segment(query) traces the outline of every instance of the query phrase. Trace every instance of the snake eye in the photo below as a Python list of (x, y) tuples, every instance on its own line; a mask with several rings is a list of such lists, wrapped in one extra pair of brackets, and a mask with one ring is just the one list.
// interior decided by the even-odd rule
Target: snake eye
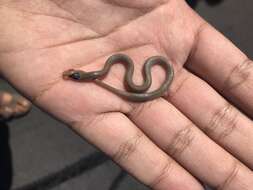
[(72, 73), (69, 77), (75, 80), (80, 80), (81, 78), (81, 76), (79, 72), (76, 72)]

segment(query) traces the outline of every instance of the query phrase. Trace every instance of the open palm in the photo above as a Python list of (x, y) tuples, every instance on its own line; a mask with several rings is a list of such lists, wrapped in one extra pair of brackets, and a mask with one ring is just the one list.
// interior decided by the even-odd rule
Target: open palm
[[(183, 0), (149, 0), (145, 1), (111, 0), (3, 0), (0, 4), (0, 72), (7, 80), (39, 106), (70, 126), (83, 137), (112, 157), (119, 164), (145, 184), (155, 189), (196, 190), (203, 188), (198, 179), (220, 190), (253, 189), (253, 124), (251, 119), (253, 115), (253, 71), (252, 62), (238, 49), (191, 10)], [(144, 61), (149, 57), (155, 55), (164, 55), (175, 68), (175, 79), (166, 97), (144, 103), (134, 103), (126, 101), (93, 83), (78, 83), (62, 80), (62, 73), (66, 70), (74, 68), (90, 71), (101, 69), (106, 59), (111, 55), (119, 52), (127, 54), (134, 59), (136, 69), (134, 80), (138, 82), (142, 81), (140, 70)], [(105, 81), (118, 88), (123, 88), (122, 81), (125, 69), (120, 65), (115, 65)], [(153, 67), (153, 88), (157, 88), (164, 78), (164, 71), (159, 67)]]

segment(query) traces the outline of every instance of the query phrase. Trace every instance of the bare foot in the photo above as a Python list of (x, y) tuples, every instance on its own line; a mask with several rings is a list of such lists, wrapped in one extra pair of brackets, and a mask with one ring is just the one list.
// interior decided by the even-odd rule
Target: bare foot
[(23, 116), (29, 112), (31, 108), (31, 103), (23, 97), (17, 94), (12, 94), (7, 92), (1, 91), (0, 92), (0, 121), (9, 121), (7, 120), (18, 118)]

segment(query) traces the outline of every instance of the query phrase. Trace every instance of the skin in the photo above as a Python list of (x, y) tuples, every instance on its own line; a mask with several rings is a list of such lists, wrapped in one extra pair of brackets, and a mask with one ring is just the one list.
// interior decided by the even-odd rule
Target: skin
[[(148, 59), (145, 63), (143, 69), (144, 80), (142, 85), (135, 85), (132, 79), (134, 70), (134, 64), (130, 57), (126, 55), (122, 54), (116, 54), (109, 57), (105, 64), (103, 69), (99, 71), (87, 72), (76, 70), (71, 69), (63, 73), (63, 79), (71, 79), (78, 82), (85, 81), (85, 82), (90, 81), (94, 81), (99, 85), (121, 97), (131, 101), (137, 102), (141, 102), (153, 100), (162, 96), (167, 92), (170, 85), (173, 79), (174, 74), (173, 67), (169, 65), (164, 57), (159, 56), (155, 56)], [(132, 92), (126, 92), (115, 88), (110, 86), (98, 79), (105, 76), (109, 71), (112, 65), (119, 62), (123, 63), (126, 67), (125, 82), (128, 88)], [(156, 90), (150, 92), (142, 93), (149, 89), (152, 83), (151, 72), (151, 67), (157, 64), (162, 66), (165, 69), (166, 73), (165, 79), (162, 85)]]
[(21, 96), (16, 94), (11, 94), (7, 92), (1, 91), (0, 92), (0, 121), (3, 122), (9, 121), (9, 120), (21, 117), (28, 113), (30, 111), (31, 107), (31, 106), (30, 102)]
[[(204, 190), (201, 181), (220, 190), (251, 190), (253, 186), (253, 123), (253, 75), (252, 62), (247, 56), (188, 7), (184, 0), (72, 0), (2, 0), (0, 4), (0, 72), (7, 80), (34, 103), (69, 126), (85, 139), (96, 146), (108, 155), (123, 168), (143, 183), (157, 190)], [(135, 63), (136, 73), (132, 79), (137, 83), (143, 79), (138, 72), (149, 55), (160, 55), (165, 57), (174, 68), (175, 76), (169, 90), (168, 96), (139, 104), (127, 101), (93, 83), (79, 83), (62, 79), (62, 73), (69, 69), (88, 71), (95, 71), (102, 67), (107, 57), (119, 52), (129, 55)], [(116, 64), (104, 81), (110, 83), (118, 89), (124, 89), (121, 82), (125, 71), (121, 64)], [(152, 70), (152, 89), (157, 89), (164, 79), (164, 70), (155, 66)]]

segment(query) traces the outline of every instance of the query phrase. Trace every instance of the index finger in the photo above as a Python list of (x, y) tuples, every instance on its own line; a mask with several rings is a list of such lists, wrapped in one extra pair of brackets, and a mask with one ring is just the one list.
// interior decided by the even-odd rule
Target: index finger
[(205, 22), (199, 27), (199, 28), (195, 38), (195, 47), (194, 47), (186, 65), (188, 68), (210, 84), (224, 96), (230, 100), (239, 107), (250, 116), (253, 117), (253, 65), (251, 60), (230, 41), (226, 38), (220, 33), (211, 26)]

